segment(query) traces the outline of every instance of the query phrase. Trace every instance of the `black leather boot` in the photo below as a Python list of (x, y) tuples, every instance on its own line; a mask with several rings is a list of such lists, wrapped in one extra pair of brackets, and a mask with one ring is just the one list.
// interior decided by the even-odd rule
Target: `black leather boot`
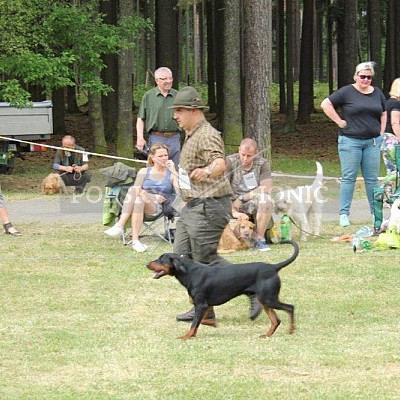
[[(180, 314), (179, 313), (176, 317), (177, 321), (190, 322), (194, 319), (195, 311), (195, 307), (193, 306), (190, 310), (184, 313)], [(204, 319), (211, 320), (215, 320), (215, 314), (213, 310), (211, 310), (205, 315)]]
[(255, 294), (251, 295), (248, 295), (250, 302), (249, 317), (251, 320), (255, 320), (260, 314), (262, 310), (262, 308)]

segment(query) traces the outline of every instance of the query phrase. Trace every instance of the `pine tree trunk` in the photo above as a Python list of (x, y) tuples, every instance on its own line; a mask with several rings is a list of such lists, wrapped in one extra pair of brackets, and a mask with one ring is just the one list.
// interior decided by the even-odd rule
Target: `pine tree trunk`
[(286, 86), (287, 104), (286, 119), (285, 124), (283, 128), (283, 132), (291, 132), (295, 131), (294, 114), (294, 86), (293, 67), (293, 54), (292, 50), (293, 40), (293, 5), (292, 0), (286, 0), (286, 67)]
[(243, 136), (242, 129), (241, 90), (240, 57), (240, 22), (241, 0), (228, 0), (224, 12), (225, 25), (224, 30), (224, 64), (223, 68), (224, 74), (223, 99), (223, 112), (222, 116), (225, 147), (228, 154), (236, 152)]
[(91, 124), (91, 130), (93, 137), (93, 141), (94, 145), (92, 150), (97, 153), (106, 154), (108, 153), (107, 148), (104, 132), (104, 127), (102, 111), (101, 96), (100, 94), (96, 94), (92, 93), (94, 94), (89, 94), (89, 116)]
[(174, 78), (174, 87), (177, 88), (180, 78), (178, 51), (178, 13), (177, 0), (159, 0), (155, 2), (155, 29), (156, 51), (156, 64), (155, 68), (166, 66), (172, 70)]
[(269, 92), (271, 82), (272, 50), (271, 41), (272, 31), (271, 21), (272, 19), (271, 0), (260, 0), (245, 2), (244, 11), (244, 25), (245, 29), (244, 42), (244, 73), (245, 77), (244, 90), (244, 101), (245, 105), (244, 120), (244, 131), (246, 137), (252, 137), (257, 141), (259, 148), (268, 159), (271, 160), (271, 154)]
[[(118, 69), (119, 73), (118, 78), (118, 112), (117, 135), (117, 155), (125, 157), (133, 157), (133, 118), (132, 114), (133, 84), (132, 76), (133, 68), (133, 49), (122, 49), (118, 58)], [(133, 15), (133, 5), (131, 0), (120, 0), (119, 5), (120, 17)]]
[(313, 1), (307, 0), (303, 0), (303, 19), (301, 41), (300, 64), (299, 87), (299, 100), (297, 122), (300, 124), (306, 124), (311, 122), (311, 115), (314, 110), (314, 95), (313, 86), (314, 82), (313, 75), (313, 48), (314, 10)]
[(65, 88), (60, 88), (52, 92), (53, 114), (53, 128), (54, 134), (59, 135), (63, 135), (67, 133), (65, 122), (64, 117), (65, 119)]

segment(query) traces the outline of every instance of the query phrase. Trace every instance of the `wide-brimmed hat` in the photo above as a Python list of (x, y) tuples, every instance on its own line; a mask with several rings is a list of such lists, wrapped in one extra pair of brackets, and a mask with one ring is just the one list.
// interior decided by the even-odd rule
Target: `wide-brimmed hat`
[(209, 109), (209, 107), (205, 105), (199, 94), (196, 89), (190, 86), (186, 86), (179, 91), (176, 96), (171, 107), (168, 108), (175, 108), (198, 109)]

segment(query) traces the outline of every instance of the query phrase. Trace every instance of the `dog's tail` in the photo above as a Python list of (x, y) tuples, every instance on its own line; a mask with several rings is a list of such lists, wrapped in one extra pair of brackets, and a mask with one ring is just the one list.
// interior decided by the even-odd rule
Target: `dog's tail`
[(317, 169), (316, 173), (316, 177), (315, 178), (312, 186), (315, 187), (320, 186), (322, 185), (324, 176), (323, 175), (323, 168), (321, 164), (317, 161), (316, 162)]
[(281, 244), (287, 243), (291, 244), (294, 248), (294, 251), (291, 257), (286, 260), (279, 263), (273, 265), (274, 267), (277, 272), (281, 269), (292, 263), (297, 257), (299, 253), (299, 247), (297, 243), (291, 240), (283, 240), (285, 241), (281, 241)]

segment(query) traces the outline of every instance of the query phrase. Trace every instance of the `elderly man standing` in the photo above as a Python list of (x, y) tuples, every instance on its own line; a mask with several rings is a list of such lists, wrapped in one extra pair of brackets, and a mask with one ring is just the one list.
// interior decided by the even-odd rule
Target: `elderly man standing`
[[(181, 211), (180, 217), (177, 222), (174, 245), (174, 253), (186, 255), (198, 262), (206, 264), (217, 264), (227, 262), (217, 254), (218, 244), (223, 231), (231, 217), (231, 199), (232, 191), (228, 180), (224, 175), (226, 167), (224, 145), (221, 135), (205, 118), (204, 110), (207, 109), (195, 88), (188, 86), (179, 91), (173, 103), (174, 117), (179, 125), (185, 132), (185, 140), (181, 151), (179, 173), (179, 184), (181, 195), (186, 204)], [(194, 316), (194, 308), (188, 312), (177, 316), (178, 321), (191, 321)], [(215, 313), (210, 311), (206, 319), (215, 319)]]
[(172, 88), (173, 79), (171, 70), (166, 67), (160, 67), (154, 72), (155, 81), (157, 86), (145, 93), (142, 99), (138, 114), (136, 126), (137, 134), (137, 142), (136, 147), (142, 151), (146, 143), (144, 136), (145, 131), (149, 133), (148, 145), (149, 149), (154, 143), (163, 143), (167, 145), (169, 149), (169, 157), (174, 163), (176, 170), (178, 167), (180, 152), (180, 135), (176, 121), (173, 118), (173, 113), (171, 107), (178, 91)]
[(234, 192), (232, 208), (232, 214), (235, 219), (240, 217), (248, 219), (251, 215), (256, 223), (255, 240), (254, 249), (261, 251), (269, 251), (270, 247), (266, 244), (265, 237), (265, 233), (271, 219), (273, 205), (270, 196), (272, 189), (271, 167), (268, 161), (258, 155), (259, 152), (257, 142), (252, 138), (244, 138), (240, 144), (238, 153), (227, 156), (227, 168), (226, 173)]

